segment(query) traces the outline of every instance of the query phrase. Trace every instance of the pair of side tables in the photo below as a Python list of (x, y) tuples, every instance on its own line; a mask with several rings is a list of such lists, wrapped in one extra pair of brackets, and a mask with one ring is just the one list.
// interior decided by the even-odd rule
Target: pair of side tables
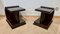
[[(25, 11), (25, 9), (21, 7), (17, 6), (8, 6), (10, 7), (5, 7), (5, 12), (7, 20), (6, 18), (6, 20), (11, 27), (13, 29), (26, 24), (25, 20), (21, 18), (24, 16), (18, 14), (20, 13), (18, 12)], [(45, 29), (48, 29), (52, 22), (52, 20), (54, 13), (54, 8), (43, 6), (40, 7), (34, 10), (37, 11), (41, 12), (41, 16), (35, 21), (34, 22), (33, 24), (37, 26), (41, 27)]]

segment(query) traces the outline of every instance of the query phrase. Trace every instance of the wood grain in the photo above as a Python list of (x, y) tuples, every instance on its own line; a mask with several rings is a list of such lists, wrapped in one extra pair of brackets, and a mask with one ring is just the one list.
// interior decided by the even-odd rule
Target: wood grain
[(11, 28), (6, 21), (6, 17), (4, 16), (0, 16), (0, 34), (60, 34), (60, 17), (59, 16), (55, 16), (54, 15), (53, 22), (49, 28), (50, 29), (46, 30), (40, 27), (33, 25), (34, 21), (40, 17), (37, 16), (24, 16), (23, 20), (24, 19), (26, 21), (26, 25), (19, 27), (15, 29), (11, 29)]

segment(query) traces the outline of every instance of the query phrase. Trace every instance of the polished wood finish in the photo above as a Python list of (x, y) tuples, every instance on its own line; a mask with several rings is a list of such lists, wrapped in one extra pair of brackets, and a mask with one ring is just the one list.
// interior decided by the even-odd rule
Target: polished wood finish
[[(41, 17), (34, 22), (34, 26), (35, 25), (39, 26), (45, 29), (48, 29), (51, 24), (53, 20), (52, 20), (54, 13), (54, 8), (41, 6), (40, 8), (34, 10), (37, 11), (41, 12)], [(42, 8), (44, 9), (41, 9)], [(48, 11), (48, 9), (49, 9), (49, 10)]]
[[(21, 11), (25, 11), (25, 9), (21, 8), (18, 6), (11, 6), (9, 7), (5, 7), (5, 12), (7, 20), (6, 18), (6, 20), (11, 27), (13, 29), (19, 27), (17, 26), (21, 26), (25, 24), (26, 24), (24, 20), (22, 18), (22, 14), (20, 18), (19, 16), (19, 12)], [(13, 9), (12, 10), (12, 8), (13, 8)]]

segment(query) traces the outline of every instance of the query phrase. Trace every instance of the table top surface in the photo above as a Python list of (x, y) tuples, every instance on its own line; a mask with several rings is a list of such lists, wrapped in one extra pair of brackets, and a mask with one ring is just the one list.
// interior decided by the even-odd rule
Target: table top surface
[(40, 8), (38, 8), (34, 10), (38, 11), (47, 13), (46, 12), (52, 13), (54, 11), (52, 9)]
[(12, 8), (8, 8), (9, 11), (24, 11), (26, 9), (19, 7), (16, 7)]

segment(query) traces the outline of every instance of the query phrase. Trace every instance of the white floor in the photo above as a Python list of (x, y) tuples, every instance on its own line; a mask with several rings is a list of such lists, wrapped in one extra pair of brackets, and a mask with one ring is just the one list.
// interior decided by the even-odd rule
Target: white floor
[[(35, 20), (34, 18), (31, 18), (31, 19), (27, 18), (25, 19), (26, 20), (26, 25), (20, 26), (21, 27), (15, 28), (15, 29), (11, 29), (11, 27), (8, 25), (8, 23), (6, 22), (6, 18), (4, 17), (0, 20), (0, 34), (60, 34), (60, 23), (59, 23), (60, 22), (60, 19), (54, 19), (53, 23), (51, 25), (48, 30), (46, 30), (42, 28), (34, 25), (33, 24)], [(31, 20), (31, 19), (33, 19)]]

